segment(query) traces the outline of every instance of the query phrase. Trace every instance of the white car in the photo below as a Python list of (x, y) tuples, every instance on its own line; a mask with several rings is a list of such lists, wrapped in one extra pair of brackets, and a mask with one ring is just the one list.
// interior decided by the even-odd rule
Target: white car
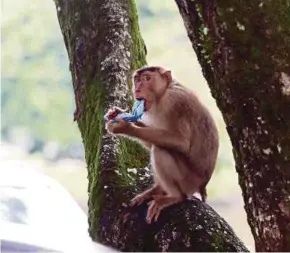
[(0, 173), (0, 228), (1, 252), (61, 252), (74, 253), (113, 252), (115, 251), (102, 245), (94, 243), (89, 236), (88, 231), (88, 223), (87, 216), (70, 195), (61, 185), (51, 178), (39, 172), (22, 168), (1, 168)]

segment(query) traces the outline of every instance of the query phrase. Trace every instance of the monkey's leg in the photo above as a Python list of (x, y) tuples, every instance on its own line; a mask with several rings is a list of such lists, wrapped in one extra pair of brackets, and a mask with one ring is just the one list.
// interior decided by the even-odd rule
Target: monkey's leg
[(175, 154), (168, 150), (155, 146), (153, 146), (151, 155), (153, 156), (152, 161), (153, 168), (155, 172), (155, 175), (162, 188), (166, 192), (165, 196), (155, 196), (153, 200), (149, 204), (149, 206), (146, 219), (148, 223), (151, 223), (152, 219), (157, 220), (161, 210), (168, 206), (172, 205), (181, 201), (187, 197), (183, 191), (180, 183), (185, 176), (187, 175), (183, 173), (183, 168), (179, 166), (180, 165), (178, 158)]
[(142, 193), (135, 196), (131, 201), (131, 206), (135, 205), (139, 205), (145, 201), (146, 200), (152, 197), (157, 195), (158, 196), (164, 194), (164, 192), (161, 187), (157, 184), (155, 184), (155, 185)]

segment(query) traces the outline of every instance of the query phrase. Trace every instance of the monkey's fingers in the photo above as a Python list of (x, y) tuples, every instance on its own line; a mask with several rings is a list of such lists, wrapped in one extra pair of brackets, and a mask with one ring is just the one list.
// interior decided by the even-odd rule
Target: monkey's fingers
[(107, 120), (111, 120), (115, 118), (120, 114), (126, 112), (130, 111), (129, 110), (129, 108), (128, 108), (124, 110), (116, 106), (112, 107), (114, 108), (108, 110), (104, 117)]
[(118, 114), (114, 112), (112, 112), (107, 116), (107, 120), (111, 120), (115, 118)]
[(105, 128), (109, 133), (113, 133), (114, 126), (112, 122), (113, 121), (109, 121), (105, 126)]
[(160, 210), (159, 206), (156, 202), (154, 199), (153, 201), (149, 202), (150, 205), (147, 211), (147, 215), (146, 220), (149, 225), (154, 217), (155, 215), (155, 219), (153, 220), (157, 221), (157, 219), (161, 210)]
[(150, 201), (148, 204), (149, 206), (147, 211), (146, 220), (149, 225), (151, 222), (152, 217), (153, 213), (152, 213), (154, 205), (154, 200)]
[(155, 216), (155, 222), (156, 222), (160, 214), (160, 210), (161, 211), (159, 208)]
[(138, 205), (142, 204), (148, 197), (148, 195), (143, 193), (142, 195), (142, 193), (137, 195), (131, 200), (131, 206)]
[(124, 112), (128, 112), (129, 110), (129, 108), (123, 109), (120, 108), (116, 106), (114, 106), (113, 109), (117, 114), (124, 113)]
[(142, 195), (138, 195), (132, 199), (130, 203), (131, 206), (138, 205), (140, 205), (145, 200), (144, 197), (140, 196)]

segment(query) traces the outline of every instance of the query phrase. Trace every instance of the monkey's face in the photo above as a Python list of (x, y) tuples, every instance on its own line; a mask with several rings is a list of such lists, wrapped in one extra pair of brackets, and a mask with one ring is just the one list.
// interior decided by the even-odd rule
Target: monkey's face
[(135, 75), (133, 80), (134, 82), (134, 89), (133, 91), (135, 99), (144, 99), (145, 101), (145, 111), (148, 111), (154, 103), (155, 103), (162, 97), (166, 90), (168, 86), (168, 81), (164, 74), (160, 74), (159, 71), (146, 71), (139, 73)]

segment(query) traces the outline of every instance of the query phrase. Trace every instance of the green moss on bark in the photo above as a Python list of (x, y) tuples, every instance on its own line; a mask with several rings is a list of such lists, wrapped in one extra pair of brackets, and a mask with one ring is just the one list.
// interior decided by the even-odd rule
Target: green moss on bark
[[(118, 164), (123, 177), (128, 184), (133, 182), (134, 184), (136, 178), (129, 177), (128, 174), (127, 168), (141, 168), (147, 165), (149, 161), (149, 157), (148, 153), (140, 144), (135, 141), (129, 140), (124, 138), (120, 138), (120, 143), (118, 153)], [(130, 8), (129, 6), (130, 30), (131, 30), (130, 34), (132, 38), (131, 54), (132, 58), (131, 65), (132, 72), (141, 67), (146, 65), (146, 47), (144, 42), (140, 33), (138, 22), (138, 15), (135, 2), (134, 0), (129, 1)], [(130, 94), (131, 96), (132, 84), (132, 80), (130, 75), (128, 78), (129, 81), (128, 86)], [(133, 101), (129, 101), (129, 105), (132, 109)]]
[(123, 193), (129, 184), (134, 184), (138, 176), (128, 173), (128, 168), (134, 168), (145, 167), (149, 160), (148, 152), (137, 143), (123, 138), (107, 137), (103, 136), (104, 132), (104, 122), (103, 118), (105, 111), (114, 105), (123, 106), (127, 105), (132, 107), (132, 96), (126, 93), (126, 84), (130, 92), (132, 87), (131, 79), (132, 71), (146, 64), (146, 51), (144, 43), (139, 31), (137, 11), (134, 0), (121, 1), (117, 0), (103, 1), (65, 1), (55, 0), (58, 18), (70, 60), (70, 68), (74, 88), (77, 113), (76, 120), (81, 133), (85, 150), (85, 158), (87, 165), (89, 184), (88, 188), (89, 194), (89, 232), (94, 240), (106, 240), (108, 235), (100, 236), (102, 230), (105, 234), (109, 229), (108, 220), (119, 219), (117, 213), (123, 202), (128, 200), (128, 194)]
[[(85, 147), (89, 147), (85, 154), (86, 155), (86, 159), (88, 166), (94, 165), (93, 167), (97, 168), (98, 165), (96, 157), (99, 157), (101, 144), (101, 137), (103, 133), (103, 120), (104, 110), (105, 90), (101, 84), (99, 80), (96, 79), (86, 85), (83, 105), (85, 105), (84, 115), (79, 123), (79, 127), (81, 131), (83, 139), (84, 145)], [(94, 116), (94, 121), (91, 120), (93, 114)]]
[(146, 47), (143, 39), (140, 33), (140, 31), (138, 23), (138, 15), (135, 0), (130, 0), (129, 17), (130, 15), (131, 25), (131, 34), (133, 43), (132, 46), (132, 55), (133, 59), (131, 63), (131, 66), (133, 70), (135, 70), (141, 67), (146, 64)]
[[(96, 228), (98, 228), (98, 220), (100, 213), (100, 209), (103, 204), (104, 198), (104, 194), (101, 188), (102, 184), (99, 183), (100, 161), (99, 157), (101, 153), (103, 129), (104, 102), (105, 98), (105, 90), (99, 79), (97, 77), (86, 85), (85, 91), (84, 100), (83, 104), (85, 104), (84, 113), (78, 124), (82, 135), (83, 142), (85, 149), (85, 158), (87, 165), (89, 186), (88, 184), (89, 202), (88, 204), (89, 208), (89, 222), (90, 232), (92, 235), (96, 235)], [(91, 120), (93, 116), (94, 120)]]

